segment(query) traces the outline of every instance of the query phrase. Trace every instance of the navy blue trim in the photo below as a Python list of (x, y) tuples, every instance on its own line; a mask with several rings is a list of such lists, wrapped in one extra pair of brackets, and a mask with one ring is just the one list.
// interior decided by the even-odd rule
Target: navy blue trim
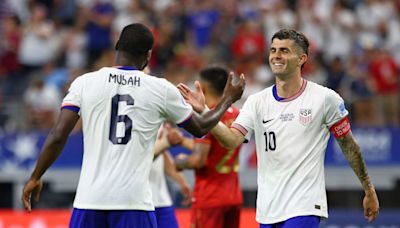
[(75, 106), (63, 106), (62, 109), (66, 109), (72, 111), (76, 113), (79, 113), (80, 109), (79, 107)]
[(274, 95), (275, 100), (280, 101), (287, 99), (285, 98), (278, 97), (280, 96), (278, 95), (276, 85), (273, 85), (272, 91), (273, 93), (273, 97)]
[(186, 125), (187, 127), (187, 125), (190, 121), (192, 119), (193, 115), (191, 114), (189, 118), (188, 118), (184, 121), (181, 123), (177, 124), (178, 127), (184, 128)]
[(119, 68), (117, 69), (126, 70), (140, 70), (138, 69), (133, 67), (127, 66), (121, 66), (116, 68)]

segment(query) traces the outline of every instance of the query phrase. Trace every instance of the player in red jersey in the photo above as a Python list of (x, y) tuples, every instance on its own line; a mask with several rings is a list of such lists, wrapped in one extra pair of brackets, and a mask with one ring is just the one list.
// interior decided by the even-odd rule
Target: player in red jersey
[[(242, 195), (238, 175), (238, 155), (240, 146), (233, 150), (228, 150), (222, 147), (218, 141), (211, 134), (207, 134), (204, 138), (194, 140), (194, 143), (189, 144), (193, 153), (188, 156), (183, 154), (177, 155), (176, 165), (178, 169), (195, 169), (195, 182), (193, 198), (191, 227), (200, 228), (210, 227), (217, 228), (232, 228), (239, 227), (239, 223), (242, 200)], [(212, 108), (221, 98), (228, 74), (225, 69), (218, 67), (211, 67), (200, 71), (200, 83), (196, 81), (196, 87), (203, 90), (207, 106)], [(231, 105), (220, 120), (229, 127), (240, 111)], [(202, 112), (203, 107), (199, 107), (196, 111)]]

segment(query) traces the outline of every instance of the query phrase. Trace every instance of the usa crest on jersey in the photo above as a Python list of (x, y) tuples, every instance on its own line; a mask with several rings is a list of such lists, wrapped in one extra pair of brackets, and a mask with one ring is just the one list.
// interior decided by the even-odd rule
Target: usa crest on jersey
[(299, 122), (304, 125), (306, 125), (312, 121), (312, 110), (310, 109), (300, 109), (299, 114)]

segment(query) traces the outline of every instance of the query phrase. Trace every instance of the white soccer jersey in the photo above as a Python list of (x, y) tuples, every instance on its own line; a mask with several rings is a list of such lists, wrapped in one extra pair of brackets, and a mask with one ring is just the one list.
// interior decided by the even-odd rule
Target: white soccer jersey
[(303, 80), (302, 89), (294, 97), (279, 101), (276, 91), (274, 97), (274, 86), (253, 95), (248, 98), (233, 126), (248, 137), (254, 132), (256, 143), (258, 174), (258, 189), (256, 219), (260, 224), (271, 224), (283, 221), (296, 216), (313, 215), (324, 217), (328, 217), (324, 175), (324, 156), (330, 134), (329, 128), (334, 124), (344, 118), (348, 113), (340, 96), (332, 90), (314, 83)]
[(165, 159), (163, 155), (159, 155), (154, 161), (151, 167), (150, 176), (150, 183), (153, 197), (153, 201), (154, 205), (156, 208), (163, 207), (168, 207), (173, 205), (169, 192), (167, 185), (164, 168), (164, 159)]
[(145, 210), (154, 210), (149, 180), (149, 174), (154, 154), (153, 149), (158, 130), (166, 118), (178, 123), (183, 122), (191, 116), (192, 110), (191, 106), (185, 103), (177, 88), (164, 79), (157, 78), (146, 74), (138, 70), (130, 70), (110, 67), (106, 67), (94, 72), (89, 73), (77, 78), (72, 84), (63, 102), (63, 107), (78, 110), (82, 118), (84, 141), (84, 149), (82, 169), (74, 203), (74, 208), (85, 209), (95, 209), (118, 210), (122, 209)]

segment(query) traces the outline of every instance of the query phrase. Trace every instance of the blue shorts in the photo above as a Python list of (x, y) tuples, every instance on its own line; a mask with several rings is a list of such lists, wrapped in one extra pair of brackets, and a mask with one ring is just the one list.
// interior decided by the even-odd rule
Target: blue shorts
[(320, 222), (320, 218), (321, 217), (312, 215), (313, 216), (300, 216), (291, 218), (285, 221), (273, 224), (260, 224), (260, 228), (318, 228)]
[(161, 228), (178, 228), (179, 226), (176, 218), (175, 211), (173, 206), (169, 206), (171, 207), (160, 207), (155, 209), (157, 224), (158, 227)]
[(69, 227), (72, 228), (116, 228), (128, 227), (133, 228), (157, 228), (157, 224), (155, 215), (154, 211), (128, 210), (96, 210), (78, 209), (74, 208), (72, 214)]

